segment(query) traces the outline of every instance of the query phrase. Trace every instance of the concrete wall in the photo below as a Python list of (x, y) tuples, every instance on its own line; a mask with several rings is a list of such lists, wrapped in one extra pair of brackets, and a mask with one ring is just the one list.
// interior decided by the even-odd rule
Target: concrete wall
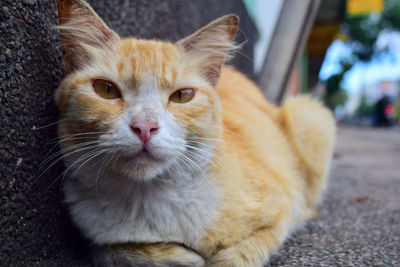
[[(46, 172), (37, 169), (53, 145), (49, 143), (56, 135), (56, 125), (40, 128), (57, 120), (57, 112), (53, 100), (53, 93), (63, 75), (60, 65), (61, 55), (59, 35), (50, 27), (57, 24), (57, 0), (0, 0), (0, 170), (0, 266), (88, 266), (86, 258), (87, 249), (86, 242), (79, 235), (78, 231), (72, 227), (62, 202), (59, 177), (63, 170), (62, 164), (57, 164)], [(241, 15), (241, 28), (246, 34), (249, 41), (242, 52), (252, 59), (252, 49), (256, 36), (256, 31), (240, 0), (194, 0), (190, 1), (180, 0), (140, 0), (125, 1), (111, 0), (96, 1), (92, 0), (91, 4), (110, 26), (123, 36), (134, 35), (144, 38), (157, 38), (169, 40), (176, 40), (190, 33), (218, 16), (232, 12)], [(239, 54), (234, 63), (240, 69), (251, 75), (252, 61)], [(244, 41), (243, 34), (239, 34), (240, 41)]]

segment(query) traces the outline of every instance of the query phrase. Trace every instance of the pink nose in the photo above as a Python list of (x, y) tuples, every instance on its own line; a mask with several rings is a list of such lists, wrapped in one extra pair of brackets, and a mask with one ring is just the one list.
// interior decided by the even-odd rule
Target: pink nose
[(152, 122), (149, 121), (145, 122), (135, 122), (130, 125), (131, 128), (134, 133), (138, 135), (138, 136), (145, 145), (150, 139), (153, 133), (154, 134), (158, 129), (158, 123), (156, 122)]

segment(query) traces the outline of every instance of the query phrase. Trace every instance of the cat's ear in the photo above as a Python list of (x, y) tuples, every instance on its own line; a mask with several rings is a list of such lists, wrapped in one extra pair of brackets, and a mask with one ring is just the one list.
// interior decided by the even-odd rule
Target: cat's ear
[(106, 47), (115, 41), (119, 40), (119, 36), (107, 26), (104, 22), (90, 6), (84, 0), (59, 0), (58, 4), (59, 26), (57, 27), (59, 30), (63, 47), (63, 65), (64, 71), (68, 73), (78, 68), (90, 58), (90, 54), (88, 48), (92, 47), (96, 48), (101, 47)]
[(177, 42), (176, 45), (187, 55), (189, 55), (191, 59), (198, 63), (205, 78), (214, 86), (218, 81), (220, 74), (221, 67), (226, 59), (230, 51), (236, 47), (233, 42), (234, 37), (238, 27), (239, 21), (238, 16), (232, 14), (230, 15), (226, 15), (215, 20), (191, 35)]

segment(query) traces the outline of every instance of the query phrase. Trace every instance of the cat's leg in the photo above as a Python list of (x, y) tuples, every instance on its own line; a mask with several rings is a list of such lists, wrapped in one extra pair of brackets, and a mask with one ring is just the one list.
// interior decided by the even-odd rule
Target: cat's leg
[(177, 244), (173, 243), (138, 244), (126, 244), (110, 245), (94, 248), (92, 255), (92, 260), (95, 267), (132, 267), (130, 266), (145, 267), (153, 266), (156, 267), (177, 267), (192, 266), (197, 267), (204, 266), (204, 262), (203, 258), (193, 251)]
[(206, 264), (207, 267), (260, 267), (267, 263), (273, 253), (275, 253), (286, 238), (288, 231), (288, 227), (286, 223), (282, 222), (275, 226), (271, 227), (260, 228), (247, 238), (239, 242), (232, 246), (222, 249), (209, 259)]

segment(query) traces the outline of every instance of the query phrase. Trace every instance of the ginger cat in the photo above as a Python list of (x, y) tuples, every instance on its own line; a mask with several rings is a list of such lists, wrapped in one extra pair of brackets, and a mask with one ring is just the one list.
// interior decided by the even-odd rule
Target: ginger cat
[(332, 153), (335, 127), (331, 113), (309, 97), (299, 97), (288, 100), (281, 108), (269, 104), (254, 83), (232, 68), (222, 66), (230, 51), (236, 47), (232, 42), (238, 25), (238, 18), (234, 15), (223, 16), (186, 38), (175, 43), (131, 38), (122, 39), (108, 27), (84, 0), (60, 0), (58, 4), (60, 21), (59, 28), (64, 49), (63, 64), (66, 75), (56, 92), (55, 98), (60, 111), (59, 137), (66, 165), (72, 177), (64, 182), (65, 199), (74, 222), (94, 244), (93, 261), (96, 266), (263, 266), (293, 230), (302, 225), (312, 214), (321, 197)]

